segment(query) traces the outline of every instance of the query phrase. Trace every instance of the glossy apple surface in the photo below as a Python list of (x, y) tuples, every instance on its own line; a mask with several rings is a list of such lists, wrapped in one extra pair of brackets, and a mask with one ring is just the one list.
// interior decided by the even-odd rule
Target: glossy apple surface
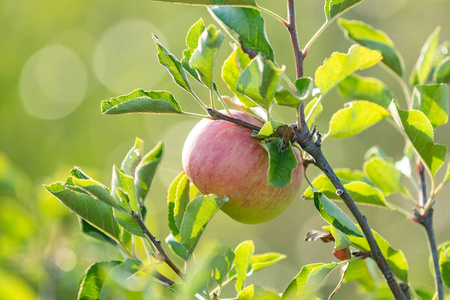
[[(222, 120), (213, 120), (203, 119), (193, 128), (186, 140), (182, 154), (182, 162), (185, 173), (194, 185), (204, 194), (213, 193), (220, 197), (227, 196), (230, 201), (223, 205), (222, 210), (232, 218), (241, 222), (251, 224), (261, 223), (272, 219), (280, 214), (295, 200), (300, 198), (300, 188), (303, 177), (303, 164), (298, 149), (293, 148), (299, 164), (293, 172), (290, 183), (282, 188), (276, 188), (269, 186), (267, 178), (268, 164), (268, 154), (259, 143), (259, 140), (251, 136), (253, 130)], [(232, 111), (233, 116), (254, 125), (262, 126), (263, 122), (243, 112)]]

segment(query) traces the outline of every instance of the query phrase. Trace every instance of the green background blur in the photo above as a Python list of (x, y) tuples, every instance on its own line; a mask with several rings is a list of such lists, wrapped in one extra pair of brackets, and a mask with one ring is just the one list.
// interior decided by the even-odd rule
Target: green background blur
[[(42, 188), (42, 184), (65, 179), (72, 165), (79, 166), (94, 178), (109, 185), (113, 163), (119, 164), (136, 137), (143, 138), (149, 151), (160, 139), (165, 143), (165, 156), (147, 201), (148, 209), (147, 222), (151, 231), (163, 239), (169, 232), (166, 222), (166, 191), (170, 182), (181, 170), (180, 155), (184, 139), (197, 120), (186, 117), (142, 115), (105, 116), (100, 113), (100, 101), (140, 88), (171, 91), (185, 110), (200, 112), (194, 100), (175, 85), (164, 68), (157, 63), (156, 50), (151, 37), (153, 32), (169, 50), (179, 57), (185, 47), (184, 38), (189, 27), (201, 17), (208, 23), (214, 23), (205, 8), (137, 0), (129, 1), (83, 0), (58, 1), (54, 0), (22, 1), (0, 0), (0, 299), (75, 299), (83, 271), (94, 261), (118, 258), (114, 249), (81, 234), (77, 218)], [(288, 254), (288, 258), (271, 269), (255, 274), (248, 283), (256, 283), (281, 293), (302, 266), (309, 263), (335, 261), (331, 244), (303, 242), (304, 236), (308, 230), (325, 225), (311, 202), (299, 200), (277, 219), (258, 225), (246, 225), (235, 222), (220, 211), (209, 224), (201, 243), (213, 239), (234, 247), (243, 240), (254, 239), (257, 253), (272, 251)], [(441, 41), (450, 40), (450, 0), (367, 0), (343, 16), (348, 19), (362, 20), (388, 33), (404, 57), (407, 77), (416, 60), (424, 41), (437, 25), (441, 26)], [(395, 247), (403, 250), (409, 262), (411, 283), (433, 285), (428, 265), (428, 250), (423, 229), (395, 214), (379, 208), (361, 207), (372, 226)], [(380, 145), (389, 157), (400, 160), (404, 143), (397, 131), (385, 121), (359, 135), (341, 140), (328, 139), (322, 147), (332, 166), (362, 169), (364, 152), (373, 145)], [(315, 69), (334, 51), (346, 52), (350, 44), (334, 22), (312, 47), (305, 62), (305, 75), (313, 77)], [(297, 17), (301, 43), (305, 44), (324, 21), (323, 0), (297, 1)], [(294, 77), (293, 59), (287, 31), (273, 19), (265, 15), (267, 30), (278, 64), (287, 66), (287, 75)], [(435, 222), (438, 244), (449, 239), (450, 190), (447, 186), (437, 200)], [(345, 103), (334, 91), (324, 99), (325, 110), (317, 122), (319, 130), (327, 132), (329, 116)], [(380, 76), (402, 100), (401, 91), (395, 81), (379, 67), (375, 66), (362, 74)], [(285, 0), (260, 0), (259, 4), (285, 17)], [(435, 141), (450, 145), (449, 125), (438, 129)], [(277, 109), (274, 118), (294, 123), (294, 113), (284, 109)], [(349, 283), (336, 295), (336, 299), (346, 299), (356, 291)], [(231, 51), (227, 39), (221, 50), (219, 59), (225, 59)], [(388, 199), (409, 209), (411, 205), (395, 195)], [(332, 291), (338, 279), (332, 276), (324, 290)], [(200, 96), (208, 100), (207, 91), (195, 85)], [(216, 73), (222, 94), (230, 94)], [(310, 166), (308, 174), (312, 179), (319, 173)]]

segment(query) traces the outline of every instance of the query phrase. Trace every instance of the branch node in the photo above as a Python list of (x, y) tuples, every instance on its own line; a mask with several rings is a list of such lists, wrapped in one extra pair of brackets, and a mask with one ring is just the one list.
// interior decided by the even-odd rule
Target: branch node
[(344, 194), (344, 191), (340, 189), (337, 189), (336, 192), (337, 195), (340, 196)]

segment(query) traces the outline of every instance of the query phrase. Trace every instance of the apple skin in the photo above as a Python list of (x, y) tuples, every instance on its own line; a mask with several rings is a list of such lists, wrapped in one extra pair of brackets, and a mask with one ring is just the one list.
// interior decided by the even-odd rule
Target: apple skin
[[(251, 136), (253, 130), (222, 120), (203, 119), (193, 128), (186, 140), (182, 153), (182, 162), (183, 168), (188, 178), (198, 189), (203, 194), (214, 194), (220, 197), (227, 196), (230, 200), (220, 208), (232, 218), (242, 223), (255, 224), (269, 221), (280, 214), (296, 199), (300, 199), (300, 188), (303, 178), (304, 171), (299, 149), (294, 148), (294, 152), (299, 162), (297, 168), (293, 170), (291, 180), (284, 188), (275, 188), (270, 186), (267, 179), (268, 167), (268, 154), (259, 143), (259, 140)], [(231, 111), (233, 116), (254, 125), (262, 126), (263, 122), (245, 113), (237, 111)]]

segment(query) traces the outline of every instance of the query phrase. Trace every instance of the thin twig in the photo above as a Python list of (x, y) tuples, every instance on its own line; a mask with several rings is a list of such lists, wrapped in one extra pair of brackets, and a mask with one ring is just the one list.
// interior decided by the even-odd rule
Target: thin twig
[(181, 279), (183, 276), (183, 274), (173, 262), (172, 262), (163, 249), (161, 245), (160, 240), (157, 239), (152, 235), (143, 221), (137, 214), (133, 213), (131, 215), (132, 217), (145, 235), (149, 238), (152, 244), (157, 251), (160, 256), (161, 260), (165, 262)]
[(329, 164), (323, 154), (321, 150), (320, 140), (314, 140), (314, 136), (310, 132), (305, 119), (303, 103), (300, 106), (300, 118), (301, 128), (297, 128), (296, 124), (291, 125), (295, 131), (295, 141), (308, 153), (314, 158), (316, 166), (321, 169), (332, 183), (336, 189), (341, 191), (340, 196), (341, 198), (350, 210), (360, 226), (367, 240), (371, 250), (371, 256), (376, 262), (379, 268), (383, 274), (396, 300), (397, 299), (406, 299), (388, 264), (384, 256), (383, 256), (365, 216), (361, 212), (350, 195)]
[(216, 110), (210, 109), (212, 108), (207, 108), (206, 110), (209, 115), (214, 119), (223, 120), (239, 125), (243, 127), (251, 129), (259, 132), (261, 129), (261, 127), (251, 124), (236, 118), (227, 116), (223, 114)]
[(303, 77), (303, 66), (304, 56), (300, 48), (298, 38), (295, 15), (295, 9), (294, 0), (288, 0), (287, 4), (288, 6), (288, 19), (286, 23), (283, 23), (289, 32), (295, 58), (296, 72), (297, 78)]
[(156, 271), (154, 276), (159, 280), (164, 283), (167, 287), (169, 287), (175, 284), (175, 282), (170, 279), (166, 277), (160, 273)]

